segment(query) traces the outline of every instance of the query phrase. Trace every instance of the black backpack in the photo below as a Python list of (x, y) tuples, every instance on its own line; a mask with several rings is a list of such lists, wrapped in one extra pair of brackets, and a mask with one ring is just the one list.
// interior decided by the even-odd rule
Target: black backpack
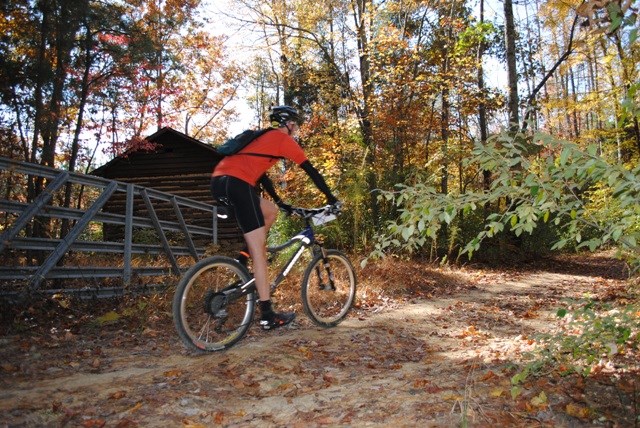
[[(216, 148), (217, 153), (226, 156), (232, 155), (237, 153), (256, 139), (272, 129), (255, 130), (246, 130), (232, 138), (228, 139), (222, 144)], [(250, 153), (242, 153), (249, 155), (276, 158), (276, 156), (266, 155), (268, 154)]]

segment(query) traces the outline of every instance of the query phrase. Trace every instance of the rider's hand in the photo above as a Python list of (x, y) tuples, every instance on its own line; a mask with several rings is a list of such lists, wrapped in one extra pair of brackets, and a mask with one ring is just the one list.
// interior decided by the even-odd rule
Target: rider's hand
[(281, 201), (277, 203), (277, 204), (280, 210), (281, 210), (287, 214), (287, 215), (291, 215), (293, 213), (292, 206)]

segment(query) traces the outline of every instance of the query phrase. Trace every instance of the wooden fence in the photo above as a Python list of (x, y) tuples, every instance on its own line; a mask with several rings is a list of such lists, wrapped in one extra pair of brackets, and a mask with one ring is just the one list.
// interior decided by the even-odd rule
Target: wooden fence
[[(217, 212), (214, 206), (131, 184), (0, 158), (0, 297), (12, 299), (40, 293), (77, 293), (83, 296), (108, 297), (134, 292), (154, 290), (176, 281), (180, 273), (201, 258), (210, 244), (217, 244)], [(44, 190), (32, 201), (26, 201), (27, 186), (37, 180), (44, 180)], [(211, 217), (210, 227), (195, 225), (189, 220), (204, 215)], [(122, 233), (105, 233), (105, 229), (122, 228)], [(107, 240), (111, 236), (120, 236), (115, 240)]]

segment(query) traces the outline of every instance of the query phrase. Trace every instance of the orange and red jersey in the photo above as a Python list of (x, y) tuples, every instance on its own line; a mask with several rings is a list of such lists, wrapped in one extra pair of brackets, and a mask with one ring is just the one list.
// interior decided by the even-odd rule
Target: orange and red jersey
[[(259, 178), (272, 166), (281, 158), (289, 159), (299, 165), (306, 161), (307, 158), (302, 149), (292, 137), (280, 131), (274, 130), (266, 133), (256, 139), (236, 154), (225, 157), (218, 163), (213, 172), (212, 176), (230, 176), (235, 177), (255, 186)], [(256, 156), (251, 154), (259, 154), (267, 156)]]

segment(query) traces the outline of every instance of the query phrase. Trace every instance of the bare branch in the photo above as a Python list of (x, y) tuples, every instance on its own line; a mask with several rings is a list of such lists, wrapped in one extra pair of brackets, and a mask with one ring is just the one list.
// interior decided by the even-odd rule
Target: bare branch
[(574, 51), (573, 43), (574, 43), (575, 30), (580, 16), (576, 15), (571, 26), (569, 37), (569, 42), (563, 54), (561, 55), (553, 66), (546, 74), (537, 86), (536, 86), (527, 99), (527, 107), (525, 116), (523, 120), (522, 131), (526, 131), (528, 125), (528, 121), (533, 110), (535, 101), (538, 94), (553, 75), (560, 65), (565, 62)]

